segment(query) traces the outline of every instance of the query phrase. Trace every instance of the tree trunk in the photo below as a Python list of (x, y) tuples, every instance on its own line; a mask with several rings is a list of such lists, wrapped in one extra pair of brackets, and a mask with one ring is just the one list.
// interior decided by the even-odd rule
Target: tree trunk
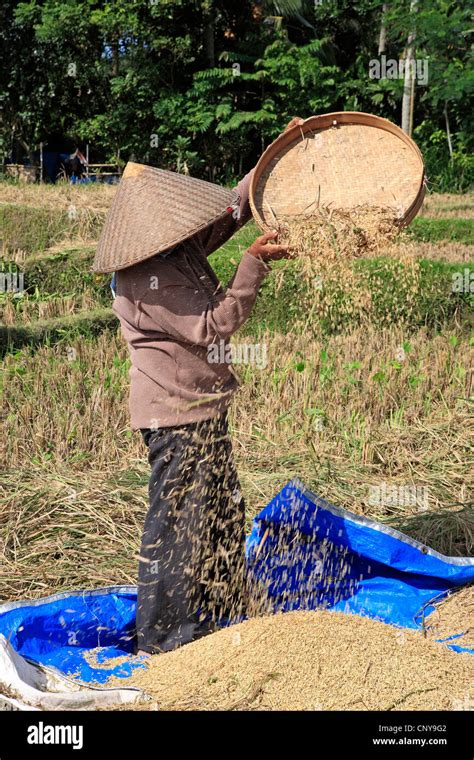
[(382, 13), (380, 31), (379, 35), (378, 52), (378, 56), (384, 53), (386, 49), (386, 36), (387, 38), (386, 29), (386, 15), (388, 8), (388, 4), (384, 3), (382, 7)]
[(118, 76), (119, 70), (119, 40), (117, 39), (111, 43), (112, 59), (112, 74), (114, 77)]
[(404, 85), (402, 103), (402, 117), (401, 124), (402, 128), (407, 134), (411, 134), (410, 127), (410, 114), (412, 114), (414, 94), (414, 78), (412, 75), (412, 63), (414, 60), (415, 45), (414, 44), (415, 37), (414, 24), (414, 15), (417, 9), (417, 0), (411, 0), (410, 7), (410, 31), (408, 37), (405, 58)]
[(203, 36), (203, 41), (205, 54), (207, 61), (209, 67), (213, 68), (215, 65), (215, 56), (214, 33), (215, 12), (212, 6), (212, 0), (208, 0), (203, 7), (204, 11), (203, 16), (204, 25)]
[(410, 106), (409, 129), (409, 135), (411, 136), (413, 132), (414, 117), (415, 97), (415, 79), (413, 76), (411, 79), (411, 95)]
[(34, 151), (33, 150), (29, 143), (28, 144), (21, 134), (18, 134), (15, 138), (16, 140), (21, 146), (27, 155), (28, 159), (30, 165), (34, 165), (35, 161)]

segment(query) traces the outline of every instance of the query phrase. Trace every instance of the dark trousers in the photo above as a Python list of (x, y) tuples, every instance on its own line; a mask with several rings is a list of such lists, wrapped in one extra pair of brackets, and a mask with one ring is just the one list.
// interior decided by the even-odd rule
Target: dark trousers
[(219, 619), (234, 619), (243, 614), (244, 562), (245, 533), (244, 516), (245, 509), (235, 468), (226, 414), (213, 419), (173, 428), (163, 428), (156, 431), (142, 430), (143, 437), (148, 446), (151, 471), (149, 486), (149, 508), (146, 515), (139, 559), (137, 618), (138, 649), (153, 653), (168, 651), (210, 632)]

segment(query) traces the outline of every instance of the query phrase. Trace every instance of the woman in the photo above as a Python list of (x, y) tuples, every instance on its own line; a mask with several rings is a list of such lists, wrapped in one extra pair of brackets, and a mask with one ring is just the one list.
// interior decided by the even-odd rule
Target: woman
[[(212, 631), (218, 620), (236, 618), (244, 613), (244, 505), (234, 464), (226, 412), (238, 385), (230, 363), (209, 361), (209, 346), (228, 340), (249, 317), (261, 283), (270, 270), (268, 262), (287, 256), (286, 247), (271, 242), (277, 232), (258, 237), (245, 253), (225, 291), (221, 286), (207, 258), (252, 217), (248, 200), (251, 172), (241, 181), (224, 213), (220, 213), (224, 190), (193, 179), (129, 163), (123, 177), (121, 194), (116, 198), (100, 242), (94, 266), (95, 271), (110, 271), (113, 262), (121, 266), (114, 276), (114, 307), (130, 350), (131, 368), (130, 408), (132, 428), (140, 431), (149, 450), (148, 459), (150, 464), (149, 501), (139, 556), (137, 613), (137, 648), (140, 655), (166, 652)], [(148, 217), (151, 236), (159, 228), (170, 227), (168, 235), (152, 242), (145, 232)], [(206, 205), (204, 217), (196, 217), (195, 209)], [(168, 183), (168, 194), (159, 199), (163, 183)], [(302, 123), (302, 119), (294, 118), (286, 129)], [(215, 209), (209, 201), (216, 194)]]

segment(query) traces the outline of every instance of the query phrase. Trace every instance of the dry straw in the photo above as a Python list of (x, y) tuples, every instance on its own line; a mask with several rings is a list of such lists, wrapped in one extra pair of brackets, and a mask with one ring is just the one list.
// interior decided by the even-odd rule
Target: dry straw
[(379, 254), (386, 250), (387, 244), (395, 238), (398, 230), (392, 211), (382, 208), (367, 206), (361, 206), (348, 211), (321, 207), (309, 214), (291, 217), (284, 217), (279, 220), (280, 240), (287, 245), (292, 256), (306, 256), (327, 260), (346, 258), (353, 258), (375, 253)]
[(425, 621), (428, 635), (432, 638), (440, 640), (453, 636), (457, 638), (452, 643), (463, 647), (474, 648), (474, 585), (453, 592), (445, 599), (436, 604), (436, 609)]
[(17, 205), (49, 209), (55, 213), (62, 211), (69, 211), (71, 207), (89, 212), (104, 213), (108, 210), (116, 193), (116, 186), (101, 183), (85, 185), (74, 185), (61, 181), (53, 185), (38, 184), (26, 185), (0, 182), (0, 205), (19, 204)]

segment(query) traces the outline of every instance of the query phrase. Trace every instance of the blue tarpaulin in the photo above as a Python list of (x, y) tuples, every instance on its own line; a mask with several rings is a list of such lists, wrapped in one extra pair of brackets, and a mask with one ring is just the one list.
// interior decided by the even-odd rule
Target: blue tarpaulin
[[(474, 581), (474, 558), (448, 557), (385, 525), (334, 506), (313, 494), (298, 480), (293, 480), (257, 516), (247, 543), (248, 574), (254, 583), (263, 585), (271, 608), (275, 611), (323, 608), (371, 617), (404, 628), (418, 629), (433, 609), (431, 601), (438, 601), (450, 591)], [(102, 683), (112, 675), (127, 677), (133, 668), (143, 666), (140, 658), (132, 657), (112, 670), (95, 667), (87, 653), (99, 647), (98, 662), (133, 652), (136, 602), (136, 586), (115, 586), (101, 589), (64, 592), (39, 600), (6, 603), (0, 607), (0, 631), (19, 654), (37, 663), (55, 667), (67, 675), (75, 675), (83, 681)], [(473, 651), (462, 646), (462, 636), (444, 639), (456, 651)]]
[(76, 676), (83, 681), (103, 683), (111, 676), (126, 676), (131, 674), (133, 668), (142, 664), (138, 658), (130, 657), (130, 661), (118, 666), (112, 670), (93, 667), (88, 656), (89, 650), (101, 647), (96, 660), (101, 663), (110, 658), (133, 653), (137, 591), (135, 586), (115, 586), (91, 590), (62, 592), (39, 600), (7, 603), (0, 607), (0, 633), (7, 638), (18, 653), (34, 662), (55, 667), (67, 675)]
[[(310, 609), (322, 606), (338, 611), (366, 616), (405, 628), (420, 628), (423, 621), (434, 609), (430, 601), (438, 601), (450, 591), (474, 581), (474, 557), (448, 557), (384, 524), (334, 506), (312, 493), (298, 480), (292, 480), (256, 517), (247, 545), (248, 564), (253, 578), (262, 579), (275, 611), (305, 608)], [(341, 565), (345, 570), (345, 575), (340, 574)]]

